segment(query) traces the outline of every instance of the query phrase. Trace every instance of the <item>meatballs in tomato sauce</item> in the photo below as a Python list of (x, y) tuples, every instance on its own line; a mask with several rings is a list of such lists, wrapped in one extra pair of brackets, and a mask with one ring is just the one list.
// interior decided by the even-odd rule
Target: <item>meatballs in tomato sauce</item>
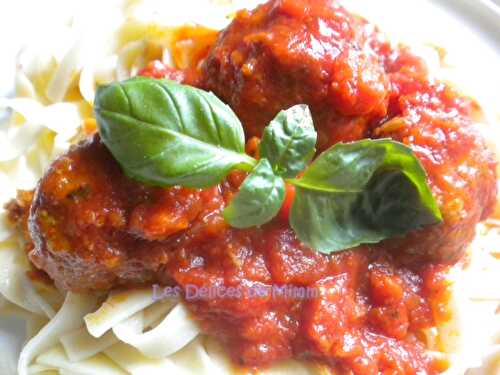
[(335, 1), (280, 0), (269, 2), (252, 11), (241, 11), (228, 28), (222, 32), (203, 66), (203, 87), (213, 91), (233, 108), (244, 124), (247, 135), (259, 137), (263, 129), (281, 109), (300, 103), (307, 103), (312, 110), (319, 137), (319, 146), (323, 148), (338, 141), (356, 140), (368, 136), (370, 123), (385, 116), (387, 112), (390, 83), (380, 57), (376, 52), (380, 47), (382, 37), (375, 28), (362, 19), (349, 13)]
[(368, 137), (373, 138), (389, 137), (409, 145), (422, 162), (429, 176), (429, 182), (439, 204), (445, 220), (443, 224), (412, 233), (406, 239), (386, 241), (383, 245), (419, 258), (453, 261), (458, 259), (474, 236), (475, 224), (489, 215), (496, 199), (495, 159), (471, 123), (476, 106), (471, 100), (459, 95), (451, 88), (430, 78), (424, 61), (403, 46), (392, 47), (375, 26), (350, 13), (335, 1), (272, 0), (252, 11), (241, 11), (227, 29), (223, 30), (203, 65), (202, 84), (228, 103), (241, 118), (248, 135), (260, 136), (263, 129), (280, 110), (302, 102), (308, 104), (312, 111), (321, 149), (342, 141), (353, 141)]
[[(322, 150), (337, 142), (373, 138), (391, 138), (410, 146), (428, 173), (428, 181), (445, 221), (398, 238), (333, 254), (319, 254), (298, 241), (287, 220), (277, 218), (262, 227), (235, 229), (225, 223), (222, 213), (246, 176), (234, 172), (223, 183), (210, 189), (162, 188), (145, 186), (126, 177), (97, 135), (75, 146), (52, 164), (36, 189), (29, 215), (29, 234), (34, 243), (29, 255), (34, 265), (45, 271), (60, 288), (79, 292), (106, 291), (116, 288), (156, 283), (181, 286), (186, 303), (204, 331), (220, 339), (237, 363), (247, 366), (265, 366), (287, 358), (315, 359), (341, 372), (357, 374), (434, 374), (438, 372), (420, 339), (423, 331), (445, 319), (449, 292), (445, 277), (449, 265), (461, 258), (474, 235), (476, 224), (490, 215), (496, 200), (496, 161), (473, 125), (477, 104), (429, 76), (424, 62), (402, 46), (391, 46), (375, 26), (348, 12), (333, 0), (273, 0), (251, 11), (241, 11), (220, 35), (203, 63), (198, 85), (215, 93), (237, 112), (248, 135), (261, 136), (262, 130), (279, 110), (304, 102), (311, 107)], [(285, 296), (255, 298), (255, 290), (275, 287), (307, 287), (320, 292), (308, 299), (296, 299)], [(189, 299), (188, 290), (193, 286), (210, 290), (234, 288), (241, 293), (235, 298), (215, 294), (207, 299)], [(25, 205), (12, 205), (12, 218), (26, 218)]]

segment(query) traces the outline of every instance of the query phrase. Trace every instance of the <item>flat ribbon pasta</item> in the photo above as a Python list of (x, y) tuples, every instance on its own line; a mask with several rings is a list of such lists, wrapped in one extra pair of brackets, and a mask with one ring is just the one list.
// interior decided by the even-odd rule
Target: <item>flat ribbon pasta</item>
[(100, 337), (119, 323), (156, 302), (153, 298), (153, 292), (150, 288), (136, 290), (117, 292), (111, 294), (98, 310), (92, 313), (87, 314), (84, 319), (88, 332), (96, 338)]
[(128, 319), (117, 324), (113, 327), (113, 331), (120, 340), (136, 348), (142, 353), (148, 357), (153, 358), (164, 358), (180, 350), (191, 341), (199, 334), (199, 330), (197, 326), (189, 316), (187, 309), (182, 303), (178, 303), (172, 310), (168, 312), (163, 320), (154, 328), (147, 332), (143, 332), (145, 328), (149, 325), (145, 320), (142, 311)]
[(68, 293), (64, 303), (61, 308), (50, 322), (41, 329), (39, 333), (26, 344), (21, 352), (18, 365), (18, 375), (29, 375), (28, 368), (32, 361), (42, 352), (52, 347), (58, 343), (59, 337), (63, 334), (79, 328), (82, 324), (83, 317), (91, 311), (95, 310), (97, 303), (97, 298), (92, 296), (84, 295), (79, 295), (72, 293)]
[[(0, 107), (9, 107), (14, 113), (10, 123), (0, 126), (0, 205), (14, 197), (16, 189), (32, 189), (53, 158), (64, 152), (77, 137), (82, 136), (81, 122), (93, 116), (91, 107), (97, 85), (132, 76), (153, 58), (160, 59), (169, 66), (175, 65), (168, 47), (171, 28), (189, 21), (217, 28), (225, 26), (229, 22), (228, 14), (242, 7), (252, 7), (261, 0), (211, 1), (187, 0), (175, 7), (163, 0), (117, 0), (101, 2), (98, 15), (87, 2), (81, 4), (87, 13), (90, 32), (78, 35), (67, 22), (42, 43), (24, 50), (19, 55), (15, 99), (0, 99)], [(62, 306), (62, 296), (53, 288), (44, 289), (29, 280), (25, 275), (29, 265), (22, 244), (17, 242), (5, 219), (5, 209), (0, 208), (0, 311), (27, 318), (29, 341), (22, 351), (18, 371), (19, 375), (92, 375), (97, 374), (174, 375), (228, 375), (237, 372), (227, 354), (215, 340), (200, 334), (198, 328), (189, 317), (185, 306), (177, 301), (155, 302), (150, 288), (122, 292), (115, 292), (99, 307), (99, 298), (68, 293)], [(469, 268), (471, 276), (465, 281), (453, 280), (458, 297), (453, 304), (454, 319), (447, 324), (426, 332), (427, 343), (437, 358), (450, 359), (453, 366), (445, 375), (457, 375), (472, 365), (479, 365), (481, 356), (486, 354), (484, 370), (471, 370), (467, 375), (500, 374), (500, 315), (491, 318), (500, 298), (498, 261), (491, 254), (491, 245), (500, 243), (500, 229), (495, 233), (480, 226)], [(298, 361), (285, 361), (261, 372), (262, 375), (289, 375), (324, 374), (324, 369)], [(480, 123), (478, 126), (499, 152), (500, 128)], [(420, 51), (433, 72), (439, 73), (439, 57), (432, 47)], [(492, 346), (487, 348), (477, 344), (479, 331), (474, 332), (480, 324), (491, 333)], [(145, 58), (148, 47), (156, 44), (165, 49)], [(497, 96), (485, 91), (484, 96), (494, 101)], [(497, 118), (493, 115), (483, 122), (497, 122)], [(496, 211), (496, 220), (500, 221), (500, 202)], [(97, 16), (105, 22), (95, 22)]]
[(63, 348), (59, 345), (44, 353), (38, 356), (36, 360), (37, 364), (46, 366), (60, 371), (62, 369), (64, 373), (78, 375), (125, 375), (128, 374), (103, 354), (98, 354), (88, 359), (77, 362), (73, 362), (68, 359)]

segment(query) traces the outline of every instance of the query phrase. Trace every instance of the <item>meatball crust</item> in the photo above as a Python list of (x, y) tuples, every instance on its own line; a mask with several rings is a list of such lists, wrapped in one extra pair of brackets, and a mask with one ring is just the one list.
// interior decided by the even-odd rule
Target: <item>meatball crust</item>
[(319, 135), (319, 147), (323, 148), (341, 140), (354, 140), (368, 136), (368, 124), (372, 118), (381, 118), (386, 114), (389, 84), (388, 78), (380, 61), (373, 48), (381, 37), (376, 30), (366, 34), (365, 27), (371, 28), (365, 21), (349, 13), (337, 3), (331, 1), (273, 0), (250, 12), (245, 10), (240, 12), (227, 29), (222, 32), (204, 64), (202, 84), (206, 89), (213, 91), (233, 108), (242, 121), (249, 136), (260, 136), (263, 129), (280, 110), (302, 103), (308, 104), (312, 110)]
[[(201, 234), (210, 237), (210, 231), (224, 224), (222, 218), (216, 215), (224, 205), (223, 186), (203, 191), (177, 187), (166, 189), (147, 187), (128, 179), (122, 172), (118, 164), (97, 136), (72, 147), (68, 153), (55, 161), (38, 185), (31, 208), (29, 222), (30, 234), (35, 246), (29, 255), (32, 262), (38, 267), (46, 271), (61, 289), (77, 291), (106, 290), (123, 285), (137, 285), (160, 281), (169, 282), (168, 277), (158, 275), (168, 258), (169, 251), (179, 239), (179, 234), (193, 227), (196, 234), (191, 233), (191, 241)], [(204, 222), (204, 228), (196, 230), (196, 224)]]

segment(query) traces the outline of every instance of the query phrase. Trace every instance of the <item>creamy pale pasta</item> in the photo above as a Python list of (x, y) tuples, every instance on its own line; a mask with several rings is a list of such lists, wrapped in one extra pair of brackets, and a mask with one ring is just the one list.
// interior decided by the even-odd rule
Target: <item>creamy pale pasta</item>
[[(151, 60), (158, 59), (173, 67), (183, 63), (182, 53), (189, 53), (189, 45), (172, 50), (173, 32), (178, 25), (194, 23), (217, 29), (224, 27), (236, 9), (255, 6), (256, 1), (184, 0), (174, 7), (167, 1), (131, 0), (103, 2), (97, 7), (91, 6), (69, 18), (59, 20), (52, 27), (52, 38), (45, 38), (42, 43), (27, 46), (19, 52), (16, 78), (16, 97), (0, 99), (0, 107), (11, 109), (11, 119), (0, 127), (0, 201), (2, 205), (15, 196), (17, 189), (32, 189), (51, 161), (84, 136), (93, 123), (92, 105), (97, 85), (132, 77)], [(0, 308), (3, 313), (24, 316), (28, 323), (28, 338), (19, 357), (18, 375), (40, 374), (85, 375), (130, 374), (134, 375), (175, 374), (230, 374), (236, 371), (223, 349), (211, 338), (203, 335), (189, 316), (186, 307), (176, 299), (155, 302), (151, 288), (112, 292), (109, 296), (95, 296), (64, 293), (41, 282), (34, 281), (26, 276), (29, 266), (22, 241), (6, 221), (6, 211), (0, 206)], [(470, 248), (470, 261), (463, 270), (457, 266), (448, 276), (453, 285), (453, 295), (450, 302), (453, 318), (448, 322), (425, 332), (428, 349), (438, 358), (447, 359), (451, 365), (446, 375), (462, 374), (469, 367), (472, 375), (492, 375), (500, 373), (500, 319), (497, 311), (500, 301), (500, 205), (497, 204), (495, 216), (477, 227), (477, 237)], [(435, 77), (454, 81), (468, 91), (476, 89), (464, 77), (451, 55), (443, 61), (434, 47), (417, 40), (409, 40), (415, 52), (425, 58)], [(486, 115), (477, 125), (497, 149), (500, 143), (499, 115), (487, 100), (483, 101), (477, 92), (471, 92), (483, 105)], [(290, 360), (262, 372), (266, 374), (324, 374), (327, 370), (318, 365)], [(376, 19), (381, 16), (355, 0), (346, 3), (369, 18), (371, 11)]]

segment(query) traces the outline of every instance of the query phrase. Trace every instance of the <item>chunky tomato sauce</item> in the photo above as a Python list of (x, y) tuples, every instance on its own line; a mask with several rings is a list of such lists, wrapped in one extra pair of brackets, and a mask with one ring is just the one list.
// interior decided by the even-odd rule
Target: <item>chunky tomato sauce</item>
[[(302, 245), (289, 227), (285, 214), (261, 228), (242, 230), (231, 228), (223, 220), (221, 212), (245, 177), (239, 173), (232, 173), (224, 184), (209, 190), (149, 188), (129, 180), (96, 135), (56, 161), (40, 184), (32, 205), (30, 232), (36, 248), (29, 253), (33, 263), (48, 273), (62, 289), (84, 292), (156, 283), (181, 286), (187, 303), (203, 329), (223, 342), (237, 364), (249, 367), (262, 367), (290, 357), (314, 360), (339, 370), (350, 370), (357, 374), (378, 374), (380, 370), (387, 373), (414, 374), (417, 370), (434, 373), (432, 361), (424, 351), (425, 341), (422, 331), (448, 318), (446, 305), (450, 294), (444, 276), (448, 266), (423, 262), (402, 265), (405, 257), (378, 247), (362, 247), (331, 255), (320, 254)], [(22, 220), (23, 200), (29, 200), (31, 196), (22, 194), (17, 205), (11, 205), (12, 220)]]
[[(215, 92), (239, 114), (248, 136), (257, 136), (279, 110), (301, 102), (311, 106), (322, 149), (337, 142), (368, 138), (391, 137), (410, 146), (426, 168), (430, 185), (444, 217), (444, 223), (410, 233), (407, 237), (327, 255), (310, 250), (297, 240), (287, 221), (293, 190), (289, 187), (285, 204), (278, 217), (264, 227), (242, 230), (229, 227), (220, 215), (246, 176), (233, 172), (223, 184), (207, 190), (147, 187), (126, 178), (97, 135), (75, 147), (53, 164), (36, 189), (29, 221), (29, 234), (35, 244), (29, 258), (64, 290), (88, 292), (155, 283), (181, 286), (187, 304), (205, 332), (219, 338), (238, 365), (257, 369), (288, 358), (311, 360), (338, 371), (356, 374), (434, 374), (443, 369), (426, 352), (425, 330), (451, 318), (447, 305), (450, 291), (445, 275), (451, 265), (461, 258), (474, 234), (475, 224), (492, 213), (496, 195), (495, 160), (471, 125), (476, 105), (443, 84), (430, 79), (424, 62), (402, 46), (391, 46), (377, 28), (331, 1), (273, 0), (251, 12), (242, 10), (230, 26), (220, 34), (210, 51), (203, 49), (186, 70), (176, 71), (152, 62), (141, 74), (192, 83)], [(12, 220), (22, 221), (31, 197), (21, 196), (19, 201), (10, 205)], [(255, 155), (258, 141), (252, 137), (247, 150)]]

